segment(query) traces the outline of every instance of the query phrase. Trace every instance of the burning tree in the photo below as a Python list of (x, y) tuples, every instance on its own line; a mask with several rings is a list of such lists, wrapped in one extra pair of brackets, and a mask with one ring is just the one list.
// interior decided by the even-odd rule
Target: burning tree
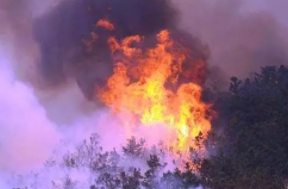
[[(206, 110), (211, 107), (201, 101), (201, 94), (202, 90), (201, 86), (193, 82), (180, 84), (179, 77), (182, 72), (182, 66), (190, 54), (188, 49), (170, 38), (170, 34), (168, 30), (163, 30), (157, 36), (156, 47), (144, 48), (141, 45), (142, 38), (139, 36), (130, 36), (119, 42), (113, 37), (109, 37), (107, 41), (114, 59), (114, 74), (108, 79), (106, 88), (100, 89), (99, 95), (100, 99), (112, 109), (112, 111), (118, 115), (127, 131), (131, 132), (133, 128), (140, 124), (150, 127), (154, 127), (158, 125), (163, 125), (168, 129), (172, 130), (174, 135), (167, 136), (166, 143), (168, 147), (172, 147), (175, 151), (188, 152), (190, 147), (197, 148), (195, 141), (199, 134), (201, 134), (206, 137), (211, 127), (209, 118), (207, 118)], [(112, 24), (107, 21), (102, 21), (101, 26), (109, 30)]]

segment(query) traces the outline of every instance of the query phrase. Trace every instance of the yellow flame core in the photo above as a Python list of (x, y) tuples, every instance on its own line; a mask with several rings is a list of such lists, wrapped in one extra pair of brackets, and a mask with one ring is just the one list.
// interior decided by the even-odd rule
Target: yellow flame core
[[(115, 66), (113, 75), (107, 80), (107, 88), (99, 92), (100, 99), (114, 111), (121, 118), (120, 113), (124, 111), (130, 115), (128, 121), (126, 117), (122, 120), (124, 125), (129, 128), (135, 127), (139, 122), (143, 125), (151, 126), (155, 126), (160, 124), (175, 131), (177, 137), (172, 140), (170, 136), (166, 137), (170, 139), (164, 142), (167, 146), (171, 147), (176, 151), (185, 152), (189, 151), (190, 147), (197, 148), (195, 141), (200, 132), (206, 137), (211, 127), (210, 121), (205, 117), (208, 106), (200, 100), (202, 89), (199, 85), (192, 83), (186, 83), (181, 85), (177, 88), (176, 84), (178, 80), (178, 76), (182, 72), (181, 68), (186, 56), (185, 52), (179, 45), (170, 39), (170, 35), (167, 30), (163, 30), (157, 36), (157, 44), (154, 48), (144, 51), (139, 47), (132, 47), (131, 43), (140, 43), (142, 39), (138, 36), (127, 37), (123, 41), (119, 42), (111, 36), (108, 41), (111, 51), (115, 60)], [(169, 90), (167, 84), (177, 89)], [(117, 59), (118, 55), (123, 59)]]

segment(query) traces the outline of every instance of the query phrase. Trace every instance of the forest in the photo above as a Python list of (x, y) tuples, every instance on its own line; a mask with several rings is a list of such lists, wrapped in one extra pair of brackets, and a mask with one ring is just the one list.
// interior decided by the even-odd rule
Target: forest
[[(259, 72), (255, 73), (248, 78), (240, 79), (235, 77), (231, 78), (229, 89), (225, 92), (210, 89), (206, 89), (204, 97), (207, 101), (213, 102), (213, 107), (218, 114), (217, 118), (213, 122), (213, 126), (206, 143), (207, 150), (211, 149), (211, 154), (207, 158), (194, 159), (198, 170), (191, 170), (188, 165), (184, 170), (177, 169), (165, 171), (167, 164), (163, 158), (166, 154), (157, 147), (150, 149), (145, 148), (145, 139), (130, 138), (120, 152), (115, 150), (108, 152), (103, 150), (99, 143), (100, 137), (94, 133), (89, 139), (85, 140), (76, 147), (74, 152), (66, 152), (60, 160), (53, 157), (46, 162), (42, 173), (32, 173), (28, 176), (14, 176), (19, 180), (35, 179), (21, 188), (17, 187), (13, 189), (26, 189), (43, 188), (43, 183), (39, 182), (41, 175), (56, 189), (85, 189), (136, 189), (140, 188), (155, 189), (182, 189), (195, 188), (220, 189), (283, 189), (288, 187), (288, 116), (288, 68), (284, 66), (265, 66)], [(66, 170), (61, 180), (46, 179), (45, 173), (54, 170)], [(83, 171), (89, 175), (89, 180), (80, 181), (70, 176), (73, 171), (79, 172)]]

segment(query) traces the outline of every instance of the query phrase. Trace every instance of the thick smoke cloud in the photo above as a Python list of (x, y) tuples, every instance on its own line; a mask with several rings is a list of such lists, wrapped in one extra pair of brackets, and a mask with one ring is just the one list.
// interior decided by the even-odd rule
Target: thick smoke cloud
[(44, 12), (49, 11), (58, 0), (48, 0), (39, 4), (37, 0), (17, 0), (19, 1), (2, 0), (0, 3), (0, 18), (1, 28), (0, 35), (2, 41), (1, 46), (5, 46), (6, 51), (9, 49), (9, 53), (13, 54), (13, 62), (9, 63), (13, 66), (13, 69), (16, 73), (17, 77), (23, 80), (28, 81), (35, 86), (39, 87), (39, 77), (37, 77), (38, 73), (35, 67), (37, 61), (40, 57), (40, 53), (38, 47), (38, 45), (35, 41), (32, 36), (32, 23), (35, 18), (43, 14)]
[(7, 61), (10, 65), (10, 70), (15, 73), (15, 78), (28, 83), (33, 87), (35, 98), (38, 98), (40, 104), (43, 106), (47, 113), (48, 118), (51, 119), (59, 124), (71, 124), (76, 119), (77, 119), (83, 115), (91, 113), (91, 111), (95, 109), (95, 104), (87, 102), (87, 101), (75, 81), (68, 80), (64, 83), (62, 83), (56, 87), (51, 88), (47, 87), (46, 83), (38, 69), (38, 63), (41, 58), (41, 53), (39, 49), (39, 44), (34, 39), (32, 33), (32, 25), (35, 19), (40, 17), (58, 5), (61, 0), (49, 0), (43, 1), (25, 0), (13, 1), (5, 0), (0, 2), (0, 13), (1, 29), (0, 33), (1, 47), (11, 55)]
[[(209, 69), (209, 81), (227, 82), (230, 76), (244, 77), (250, 74), (251, 70), (255, 71), (265, 65), (273, 65), (287, 64), (288, 58), (286, 54), (288, 47), (287, 36), (282, 25), (266, 10), (248, 12), (258, 2), (232, 1), (225, 0), (203, 1), (198, 0), (194, 1), (183, 0), (170, 2), (170, 1), (137, 1), (129, 0), (121, 1), (87, 0), (83, 1), (74, 0), (61, 3), (34, 23), (34, 36), (40, 47), (41, 59), (38, 64), (41, 74), (50, 87), (60, 86), (68, 78), (76, 78), (81, 89), (90, 100), (95, 98), (95, 85), (102, 85), (107, 77), (111, 74), (113, 64), (105, 41), (110, 34), (115, 35), (119, 40), (127, 36), (139, 34), (148, 37), (165, 28), (172, 30), (176, 39), (181, 41), (180, 35), (191, 50), (194, 58), (206, 60), (210, 51), (209, 68), (203, 66), (202, 69)], [(107, 18), (115, 25), (116, 31), (111, 33), (99, 28), (95, 28), (95, 24), (101, 18)], [(94, 46), (93, 53), (87, 53), (83, 40), (89, 40), (91, 31), (101, 35)], [(209, 50), (202, 44), (189, 34), (194, 35), (208, 46)], [(197, 70), (193, 75), (203, 74), (203, 70)], [(195, 79), (206, 78), (205, 75), (198, 75)], [(219, 87), (226, 87), (226, 83), (220, 83)], [(193, 80), (191, 73), (188, 79)], [(183, 70), (190, 70), (189, 66)]]
[[(40, 47), (41, 57), (39, 68), (48, 85), (53, 86), (57, 86), (64, 82), (68, 78), (76, 78), (77, 82), (84, 93), (89, 99), (95, 99), (95, 85), (101, 85), (111, 75), (113, 66), (111, 54), (107, 44), (107, 38), (112, 35), (121, 40), (127, 36), (136, 35), (144, 36), (146, 39), (157, 34), (160, 30), (168, 28), (172, 32), (171, 36), (191, 50), (191, 58), (189, 64), (185, 64), (188, 68), (198, 60), (206, 60), (207, 54), (203, 45), (197, 40), (192, 37), (186, 32), (177, 29), (176, 24), (178, 20), (178, 13), (169, 0), (124, 0), (120, 1), (114, 0), (72, 0), (70, 1), (65, 1), (44, 16), (38, 19), (34, 25), (34, 36)], [(96, 23), (101, 19), (107, 19), (115, 25), (115, 31), (111, 32), (104, 29), (95, 27)], [(92, 53), (87, 52), (83, 40), (89, 40), (91, 32), (95, 32), (99, 36), (94, 45)], [(183, 81), (189, 79), (201, 82), (202, 75), (198, 75), (197, 71), (194, 73), (183, 74)], [(146, 47), (154, 43), (150, 40), (146, 40)]]
[(17, 80), (12, 70), (9, 66), (9, 62), (10, 60), (7, 51), (0, 49), (0, 86), (1, 90), (0, 99), (0, 114), (1, 112), (0, 123), (1, 128), (0, 137), (0, 171), (8, 172), (11, 171), (23, 171), (32, 168), (35, 164), (43, 162), (49, 156), (59, 139), (56, 127), (46, 116), (45, 111), (40, 105), (34, 95), (32, 88)]

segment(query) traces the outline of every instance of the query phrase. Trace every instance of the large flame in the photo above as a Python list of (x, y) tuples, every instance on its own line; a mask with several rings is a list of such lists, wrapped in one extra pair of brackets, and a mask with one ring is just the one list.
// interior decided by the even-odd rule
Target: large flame
[[(206, 137), (211, 127), (210, 121), (206, 117), (206, 111), (209, 106), (201, 101), (202, 87), (192, 82), (179, 85), (178, 78), (182, 70), (182, 64), (186, 59), (189, 51), (176, 42), (171, 39), (170, 34), (168, 30), (163, 30), (156, 36), (157, 40), (156, 46), (146, 50), (141, 45), (141, 41), (144, 40), (141, 36), (130, 36), (119, 42), (115, 37), (110, 37), (107, 42), (111, 50), (112, 55), (114, 59), (115, 66), (113, 75), (108, 79), (106, 88), (99, 91), (99, 98), (117, 114), (126, 128), (131, 131), (134, 128), (141, 124), (148, 127), (155, 127), (161, 125), (170, 130), (172, 129), (175, 135), (164, 137), (168, 140), (162, 142), (174, 150), (182, 152), (187, 152), (191, 147), (195, 149), (199, 148), (198, 140), (199, 136)], [(115, 29), (107, 21), (101, 21), (101, 25), (108, 30)]]

